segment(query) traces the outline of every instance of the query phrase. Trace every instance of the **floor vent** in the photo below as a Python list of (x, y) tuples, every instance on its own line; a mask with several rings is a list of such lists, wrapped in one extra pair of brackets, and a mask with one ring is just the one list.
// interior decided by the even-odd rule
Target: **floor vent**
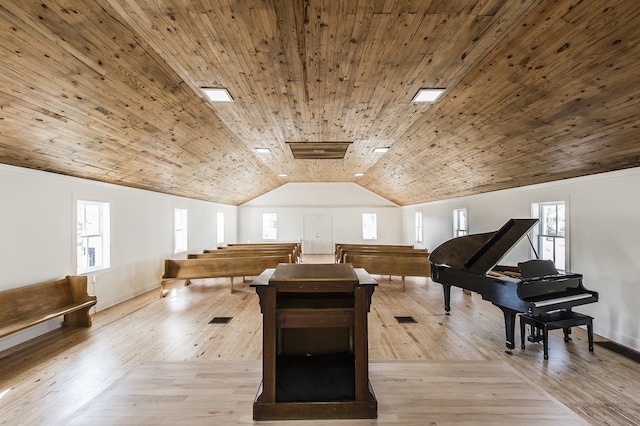
[(231, 317), (214, 317), (210, 322), (209, 320), (209, 324), (227, 324), (233, 318)]
[(637, 363), (640, 363), (640, 353), (634, 350), (616, 343), (608, 341), (595, 341), (594, 344), (602, 347), (622, 356), (631, 360)]
[(396, 321), (401, 324), (413, 323), (417, 323), (417, 322), (413, 317), (409, 316), (395, 316)]

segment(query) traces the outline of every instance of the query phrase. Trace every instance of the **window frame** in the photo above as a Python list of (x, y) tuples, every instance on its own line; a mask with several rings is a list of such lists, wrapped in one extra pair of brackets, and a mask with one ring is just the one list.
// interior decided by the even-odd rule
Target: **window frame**
[[(545, 260), (552, 260), (557, 269), (563, 271), (570, 271), (570, 249), (568, 203), (566, 200), (557, 200), (553, 201), (542, 201), (531, 204), (531, 216), (540, 220), (534, 227), (531, 232), (534, 249), (532, 247), (532, 256), (538, 258)], [(543, 232), (544, 225), (549, 221), (544, 218), (544, 209), (555, 205), (555, 225), (556, 233), (551, 233)], [(545, 240), (551, 240), (552, 255), (547, 257), (548, 250), (544, 249)], [(559, 219), (558, 206), (562, 206), (562, 217)], [(558, 248), (563, 248), (562, 252), (558, 253)], [(561, 240), (561, 244), (557, 243)]]
[(373, 241), (378, 239), (377, 230), (377, 213), (362, 213), (362, 239), (368, 241)]
[(415, 212), (414, 216), (415, 234), (415, 242), (418, 243), (423, 243), (424, 238), (423, 229), (423, 212), (420, 210)]
[(178, 254), (188, 252), (188, 209), (184, 208), (174, 208), (173, 221), (173, 254)]
[[(454, 238), (462, 236), (468, 235), (469, 231), (469, 220), (468, 209), (465, 207), (461, 208), (453, 209), (453, 236)], [(464, 219), (463, 221), (466, 226), (462, 227), (460, 223), (461, 221), (461, 213), (464, 213)]]
[(278, 216), (276, 212), (271, 212), (267, 213), (262, 213), (262, 237), (263, 241), (277, 241), (278, 221)]
[[(74, 220), (75, 224), (74, 235), (75, 239), (74, 250), (75, 270), (78, 275), (84, 275), (106, 270), (111, 268), (111, 259), (110, 255), (111, 245), (110, 203), (108, 202), (82, 197), (74, 197)], [(97, 233), (85, 233), (87, 226), (87, 206), (94, 206), (98, 208), (98, 226)], [(84, 262), (80, 261), (81, 252), (80, 247), (87, 249), (86, 258), (86, 267), (80, 265)], [(100, 258), (99, 264), (91, 266), (90, 263), (91, 256), (89, 254), (91, 248), (95, 249), (93, 259)], [(100, 240), (99, 247), (91, 247), (90, 239), (96, 239)], [(79, 210), (82, 205), (83, 214), (81, 219)], [(84, 240), (83, 244), (80, 240)]]

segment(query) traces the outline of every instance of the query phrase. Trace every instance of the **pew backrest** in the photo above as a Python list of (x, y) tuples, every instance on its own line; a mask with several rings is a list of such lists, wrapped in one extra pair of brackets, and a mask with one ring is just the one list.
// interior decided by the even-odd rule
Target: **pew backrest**
[(354, 268), (364, 268), (369, 274), (376, 275), (381, 275), (398, 276), (402, 277), (403, 292), (405, 289), (405, 276), (431, 277), (431, 267), (427, 254), (417, 253), (349, 253), (345, 254), (345, 263), (351, 263)]
[(235, 257), (218, 257), (174, 260), (168, 259), (164, 261), (164, 272), (160, 282), (161, 290), (161, 296), (165, 296), (168, 291), (168, 282), (175, 280), (185, 280), (185, 285), (189, 284), (191, 279), (221, 278), (231, 278), (231, 290), (233, 293), (233, 278), (237, 277), (254, 276), (258, 275), (268, 268), (274, 268), (281, 263), (291, 263), (289, 255), (277, 255), (275, 256)]
[(296, 258), (293, 250), (289, 249), (274, 249), (268, 248), (270, 249), (225, 250), (212, 250), (202, 253), (188, 254), (187, 258), (190, 259), (217, 258), (227, 258), (248, 257), (281, 256), (286, 256), (288, 259), (288, 263), (294, 262)]
[(292, 251), (293, 262), (296, 262), (300, 260), (301, 252), (301, 243), (231, 243), (227, 245), (219, 247), (216, 249), (207, 249), (203, 251), (204, 253), (211, 252), (236, 250), (234, 251), (269, 249), (273, 250), (288, 249)]
[(371, 254), (380, 253), (417, 253), (428, 254), (427, 249), (416, 249), (412, 246), (408, 245), (355, 245), (341, 245), (336, 248), (336, 262), (339, 263), (343, 262), (346, 253), (361, 253), (365, 254), (367, 253)]

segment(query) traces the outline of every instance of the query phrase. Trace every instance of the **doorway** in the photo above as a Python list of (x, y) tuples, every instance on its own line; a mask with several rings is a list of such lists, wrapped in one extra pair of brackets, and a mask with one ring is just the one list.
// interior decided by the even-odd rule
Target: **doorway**
[(302, 252), (305, 254), (330, 254), (334, 252), (333, 241), (333, 235), (332, 216), (328, 215), (305, 215), (303, 220), (304, 224), (302, 247)]

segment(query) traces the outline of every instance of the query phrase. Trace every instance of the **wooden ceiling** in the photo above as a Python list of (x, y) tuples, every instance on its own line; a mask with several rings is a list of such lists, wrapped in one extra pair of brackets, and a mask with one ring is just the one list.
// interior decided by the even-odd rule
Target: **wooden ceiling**
[[(632, 167), (640, 166), (640, 2), (629, 0), (403, 0), (93, 0), (4, 0), (0, 6), (0, 162), (9, 164), (210, 201), (238, 205), (288, 182), (353, 181), (401, 206)], [(295, 159), (287, 142), (349, 142), (344, 159)], [(422, 87), (446, 87), (445, 95), (434, 104), (412, 104), (413, 95)], [(224, 87), (233, 95), (234, 103), (209, 103), (200, 87)], [(387, 153), (373, 153), (375, 147), (390, 147)], [(254, 148), (270, 148), (269, 154), (258, 154)]]

